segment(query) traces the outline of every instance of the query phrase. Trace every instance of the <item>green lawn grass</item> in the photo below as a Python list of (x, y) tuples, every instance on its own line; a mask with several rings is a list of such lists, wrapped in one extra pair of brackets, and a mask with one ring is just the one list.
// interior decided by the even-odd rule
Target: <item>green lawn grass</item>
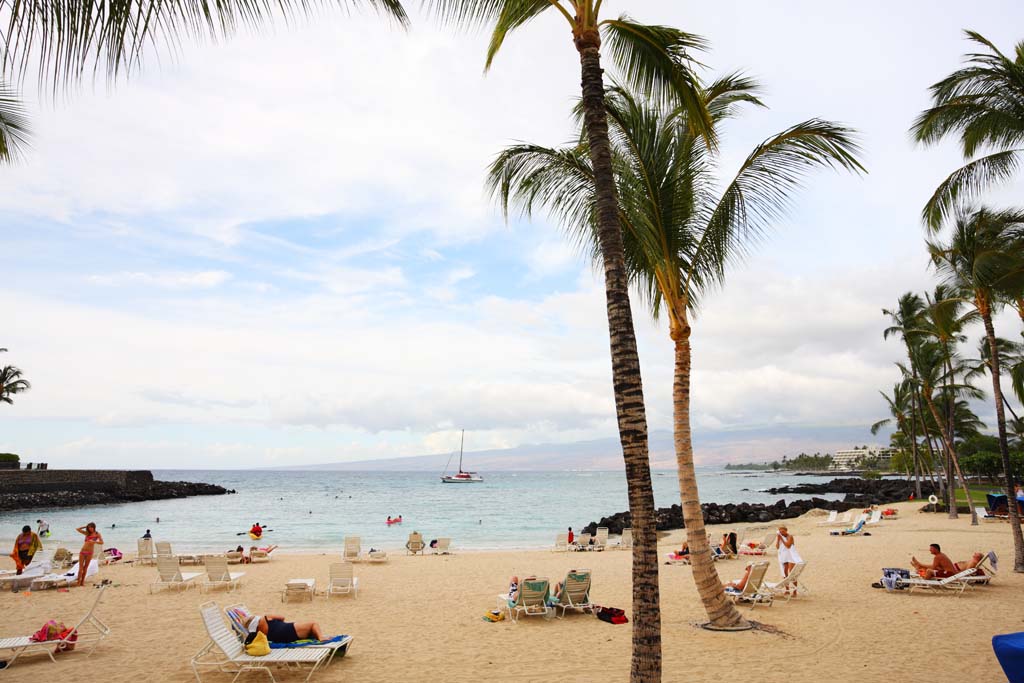
[[(980, 488), (971, 488), (970, 492), (971, 494), (972, 504), (987, 506), (987, 501), (986, 494), (991, 490), (996, 490), (997, 487), (976, 485)], [(962, 489), (957, 488), (955, 494), (955, 499), (959, 505), (966, 502)]]

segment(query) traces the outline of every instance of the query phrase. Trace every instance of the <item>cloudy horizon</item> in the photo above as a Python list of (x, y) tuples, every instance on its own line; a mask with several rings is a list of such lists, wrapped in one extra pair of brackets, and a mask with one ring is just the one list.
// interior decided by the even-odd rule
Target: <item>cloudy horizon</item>
[[(29, 90), (35, 139), (24, 163), (0, 169), (4, 201), (3, 239), (8, 257), (0, 300), (7, 324), (0, 333), (1, 363), (19, 366), (34, 388), (0, 409), (0, 448), (55, 467), (263, 467), (450, 452), (465, 427), (476, 450), (595, 440), (616, 435), (601, 277), (546, 216), (505, 221), (484, 192), (484, 169), (503, 146), (524, 140), (555, 146), (573, 137), (570, 109), (579, 89), (578, 60), (560, 20), (546, 15), (510, 37), (488, 75), (482, 72), (486, 35), (451, 32), (413, 10), (413, 28), (406, 33), (372, 15), (325, 13), (314, 20), (238, 36), (219, 45), (184, 45), (174, 62), (152, 60), (127, 83), (84, 89), (54, 103)], [(1020, 40), (1024, 6), (1012, 2), (939, 3), (926, 13), (881, 2), (863, 2), (856, 11), (803, 1), (756, 8), (737, 0), (704, 7), (606, 0), (606, 11), (685, 29), (710, 40), (706, 76), (742, 69), (763, 83), (768, 110), (748, 110), (723, 133), (723, 172), (731, 173), (755, 143), (811, 116), (839, 121), (858, 130), (868, 175), (815, 172), (776, 231), (707, 299), (694, 327), (693, 420), (700, 462), (782, 458), (780, 442), (746, 443), (740, 450), (700, 449), (701, 437), (781, 427), (812, 443), (817, 431), (864, 426), (860, 443), (885, 443), (866, 428), (888, 413), (879, 395), (898, 379), (899, 343), (882, 339), (886, 309), (904, 292), (932, 290), (919, 211), (936, 185), (963, 162), (952, 140), (928, 150), (913, 146), (907, 131), (915, 115), (929, 105), (928, 86), (954, 70), (970, 47), (961, 30), (976, 29), (1007, 52)], [(671, 429), (672, 350), (666, 331), (633, 299), (650, 429)], [(991, 203), (1004, 206), (1024, 189), (1020, 180), (991, 194)], [(1021, 326), (1008, 314), (997, 319), (997, 332), (1010, 338)]]

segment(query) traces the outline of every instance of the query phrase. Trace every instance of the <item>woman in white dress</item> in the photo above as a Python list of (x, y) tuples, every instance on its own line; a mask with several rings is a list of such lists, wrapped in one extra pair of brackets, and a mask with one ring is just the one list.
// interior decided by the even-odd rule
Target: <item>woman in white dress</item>
[(788, 576), (795, 564), (803, 561), (795, 546), (795, 538), (788, 531), (787, 526), (780, 526), (777, 535), (775, 546), (777, 551), (780, 570), (783, 576)]

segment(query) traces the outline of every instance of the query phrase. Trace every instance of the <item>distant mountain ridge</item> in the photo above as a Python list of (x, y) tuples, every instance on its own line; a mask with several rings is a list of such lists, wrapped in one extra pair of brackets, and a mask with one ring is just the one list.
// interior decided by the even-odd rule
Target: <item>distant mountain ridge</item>
[[(793, 427), (779, 426), (700, 433), (695, 439), (695, 458), (698, 465), (723, 465), (729, 462), (769, 461), (800, 453), (828, 452), (872, 442), (868, 426)], [(603, 438), (594, 440), (566, 443), (528, 444), (506, 449), (466, 451), (464, 455), (464, 468), (474, 471), (554, 471), (577, 470), (616, 470), (624, 468), (618, 438)], [(447, 453), (272, 468), (286, 470), (377, 471), (442, 471), (451, 456)], [(649, 441), (652, 469), (675, 469), (675, 459), (671, 431), (655, 430), (650, 433)]]

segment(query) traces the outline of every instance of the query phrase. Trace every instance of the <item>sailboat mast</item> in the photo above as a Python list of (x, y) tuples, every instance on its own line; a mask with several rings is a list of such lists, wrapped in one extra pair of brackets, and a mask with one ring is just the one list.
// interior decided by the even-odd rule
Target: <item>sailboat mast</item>
[(460, 474), (463, 471), (462, 468), (463, 448), (464, 444), (464, 428), (461, 433), (460, 442), (460, 451), (459, 470)]

